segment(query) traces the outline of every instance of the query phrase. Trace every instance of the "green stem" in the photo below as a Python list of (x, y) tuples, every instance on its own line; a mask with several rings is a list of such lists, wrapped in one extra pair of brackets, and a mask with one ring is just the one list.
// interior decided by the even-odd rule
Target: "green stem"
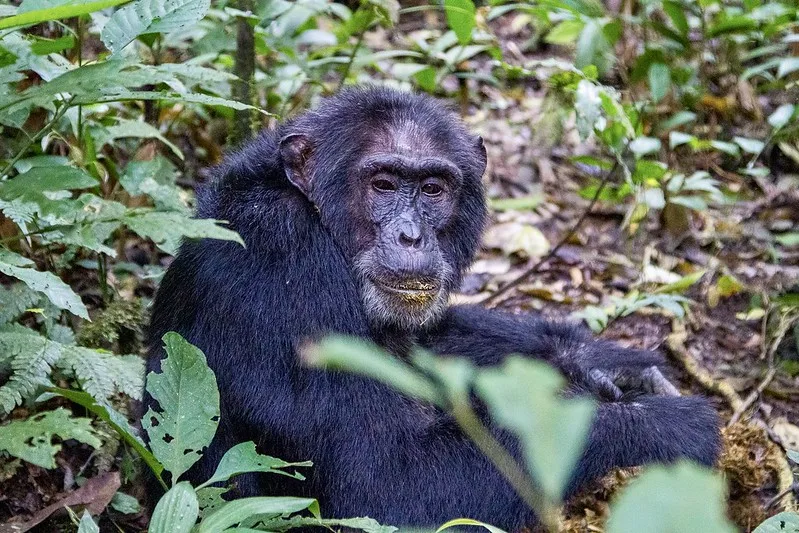
[(484, 425), (467, 401), (456, 401), (452, 406), (451, 413), (462, 430), (477, 446), (507, 480), (522, 499), (535, 513), (538, 519), (550, 533), (557, 533), (559, 524), (557, 507), (545, 497), (530, 480), (516, 460), (492, 434)]
[(368, 27), (362, 30), (358, 36), (357, 41), (352, 50), (347, 64), (341, 78), (338, 86), (338, 90), (341, 90), (351, 70), (355, 57), (363, 42), (365, 34), (368, 28)]
[(32, 137), (30, 137), (27, 143), (22, 148), (3, 169), (0, 173), (0, 178), (7, 177), (14, 166), (27, 152), (31, 146), (35, 143), (46, 133), (54, 127), (70, 106), (71, 99), (63, 104), (56, 112), (51, 120), (40, 130)]

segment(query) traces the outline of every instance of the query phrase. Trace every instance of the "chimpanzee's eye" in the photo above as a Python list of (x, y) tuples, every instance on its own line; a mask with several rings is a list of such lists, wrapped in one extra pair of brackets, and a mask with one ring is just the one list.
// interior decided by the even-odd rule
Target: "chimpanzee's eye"
[(424, 194), (431, 197), (435, 197), (440, 195), (443, 191), (443, 188), (438, 183), (432, 182), (427, 183), (423, 184), (421, 189)]
[(372, 182), (372, 186), (374, 190), (385, 193), (388, 192), (393, 192), (397, 190), (397, 188), (395, 184), (389, 180), (385, 179), (377, 179)]

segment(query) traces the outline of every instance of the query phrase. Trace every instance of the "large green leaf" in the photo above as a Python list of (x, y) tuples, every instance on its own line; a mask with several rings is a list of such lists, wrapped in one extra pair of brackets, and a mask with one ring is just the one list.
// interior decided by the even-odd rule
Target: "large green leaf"
[(251, 440), (237, 445), (229, 449), (222, 458), (213, 475), (209, 480), (198, 486), (198, 489), (216, 483), (226, 481), (232, 477), (246, 472), (258, 472), (280, 474), (301, 480), (305, 479), (299, 472), (287, 472), (282, 469), (298, 466), (310, 467), (313, 463), (309, 461), (294, 463), (290, 463), (274, 457), (262, 455), (257, 452), (255, 445)]
[(91, 419), (71, 417), (70, 412), (62, 407), (55, 410), (44, 412), (23, 420), (17, 420), (0, 427), (0, 451), (4, 451), (15, 457), (44, 468), (52, 469), (56, 467), (54, 456), (61, 448), (61, 444), (52, 442), (53, 436), (58, 436), (61, 440), (74, 439), (98, 449), (102, 444), (91, 425)]
[(0, 198), (10, 200), (24, 195), (29, 192), (38, 193), (49, 191), (78, 190), (98, 186), (97, 180), (80, 169), (67, 166), (37, 166), (11, 179), (0, 183)]
[(344, 370), (387, 383), (406, 395), (444, 406), (445, 402), (432, 382), (419, 372), (375, 345), (359, 339), (339, 336), (330, 336), (303, 351), (304, 362), (312, 366)]
[[(74, 17), (90, 13), (118, 5), (126, 3), (131, 0), (108, 0), (86, 1), (65, 0), (61, 1), (47, 2), (51, 7), (29, 11), (24, 11), (21, 5), (17, 15), (2, 19), (0, 19), (0, 30), (17, 26), (22, 26)], [(23, 2), (23, 4), (34, 4), (29, 2)]]
[(783, 512), (769, 518), (760, 524), (752, 533), (799, 533), (799, 513), (793, 512)]
[(136, 210), (130, 212), (124, 222), (130, 229), (143, 237), (150, 238), (162, 249), (168, 253), (175, 254), (183, 237), (194, 239), (209, 238), (235, 241), (243, 246), (244, 244), (240, 236), (234, 231), (219, 226), (217, 221), (210, 219), (197, 219), (180, 212), (165, 212), (146, 210)]
[(38, 271), (32, 268), (33, 262), (8, 250), (0, 249), (0, 272), (20, 280), (33, 290), (41, 292), (55, 305), (83, 318), (88, 318), (88, 311), (78, 295), (65, 283), (52, 273)]
[(502, 367), (492, 368), (478, 373), (476, 380), (476, 389), (488, 406), (497, 423), (512, 431), (520, 438), (528, 467), (545, 494), (554, 502), (561, 499), (572, 472), (583, 450), (595, 409), (594, 403), (584, 399), (564, 399), (559, 395), (566, 381), (553, 369), (542, 362), (516, 356), (507, 358)]
[(136, 1), (116, 11), (106, 24), (101, 33), (101, 38), (108, 49), (115, 53), (119, 51), (140, 35), (154, 33), (167, 33), (187, 27), (202, 19), (210, 7), (210, 0), (136, 0)]
[[(180, 482), (170, 489), (158, 502), (153, 512), (148, 531), (152, 533), (188, 533), (194, 526), (199, 515), (199, 505), (195, 491), (188, 482)], [(214, 532), (220, 532), (224, 529), (219, 529)]]
[(231, 501), (215, 512), (203, 519), (198, 529), (198, 533), (215, 533), (220, 532), (255, 515), (268, 514), (273, 514), (277, 515), (293, 513), (308, 509), (316, 516), (319, 517), (319, 507), (316, 499), (291, 497), (252, 497)]
[(150, 438), (150, 447), (156, 458), (172, 474), (172, 484), (177, 483), (178, 478), (199, 459), (203, 451), (210, 443), (217, 429), (220, 412), (218, 391), (214, 374), (207, 364), (203, 353), (176, 333), (171, 332), (163, 336), (167, 357), (161, 361), (161, 373), (150, 373), (147, 377), (146, 389), (159, 406), (158, 412), (150, 408), (143, 418), (142, 423)]
[(79, 523), (78, 533), (100, 533), (99, 527), (94, 521), (88, 511), (85, 510)]
[(684, 461), (672, 466), (659, 466), (651, 467), (629, 485), (612, 505), (607, 528), (608, 533), (708, 533), (732, 533), (738, 530), (725, 517), (725, 491), (723, 478), (710, 471)]

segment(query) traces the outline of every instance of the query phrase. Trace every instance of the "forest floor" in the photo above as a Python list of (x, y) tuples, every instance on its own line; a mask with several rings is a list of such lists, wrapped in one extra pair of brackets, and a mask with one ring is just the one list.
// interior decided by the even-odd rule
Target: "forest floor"
[[(572, 229), (590, 205), (581, 190), (596, 179), (566, 159), (591, 152), (567, 123), (559, 144), (548, 143), (542, 117), (546, 108), (545, 90), (533, 83), (508, 93), (489, 87), (483, 89), (484, 108), (469, 119), (474, 129), (483, 135), (489, 156), (488, 189), (490, 198), (516, 198), (533, 209), (494, 211), (482, 254), (464, 283), (459, 301), (477, 302), (534, 268), (537, 272), (509, 292), (491, 301), (491, 305), (519, 312), (533, 311), (561, 320), (592, 305), (609, 311), (614, 299), (628, 298), (633, 290), (648, 295), (691, 274), (702, 277), (679, 291), (691, 301), (683, 318), (651, 305), (622, 317), (612, 313), (601, 335), (629, 346), (659, 351), (668, 361), (667, 372), (685, 393), (705, 394), (715, 402), (724, 422), (725, 450), (719, 465), (727, 477), (730, 493), (730, 516), (748, 532), (764, 518), (794, 504), (789, 489), (793, 479), (784, 449), (799, 449), (799, 339), (794, 316), (782, 316), (774, 306), (775, 294), (796, 293), (799, 286), (799, 253), (782, 253), (778, 258), (769, 244), (769, 229), (799, 227), (799, 194), (795, 164), (786, 166), (785, 173), (755, 184), (719, 168), (716, 161), (694, 159), (672, 163), (683, 171), (708, 170), (728, 188), (740, 192), (740, 200), (696, 214), (662, 212), (645, 218), (636, 228), (626, 223), (629, 205), (598, 202), (572, 235)], [(620, 472), (599, 483), (571, 505), (565, 531), (600, 531), (607, 508), (606, 502), (619, 482), (630, 476)], [(560, 240), (567, 239), (556, 254), (540, 265), (541, 258)], [(742, 130), (749, 127), (744, 119), (732, 127)], [(508, 43), (518, 42), (518, 36), (509, 35)]]

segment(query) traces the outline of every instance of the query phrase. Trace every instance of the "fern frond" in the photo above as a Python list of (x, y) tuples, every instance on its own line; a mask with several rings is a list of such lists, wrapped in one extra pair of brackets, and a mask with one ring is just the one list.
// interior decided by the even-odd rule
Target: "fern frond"
[(50, 341), (30, 330), (31, 334), (18, 332), (23, 328), (16, 328), (0, 334), (0, 361), (6, 368), (10, 368), (11, 374), (7, 382), (0, 386), (0, 414), (7, 414), (16, 406), (21, 404), (25, 399), (32, 397), (39, 387), (50, 385), (49, 377), (52, 367), (61, 356), (63, 351), (63, 345)]
[(83, 390), (99, 400), (104, 400), (118, 392), (122, 392), (137, 400), (141, 398), (144, 382), (144, 364), (143, 359), (135, 355), (127, 356), (119, 356), (106, 352), (82, 347), (70, 346), (65, 349), (61, 358), (57, 363), (57, 367), (77, 379)]
[(21, 327), (10, 327), (0, 331), (0, 371), (10, 372), (10, 378), (0, 386), (0, 415), (6, 414), (36, 393), (39, 387), (50, 385), (50, 375), (53, 368), (57, 368), (67, 377), (75, 378), (83, 389), (99, 401), (103, 401), (120, 391), (136, 399), (141, 399), (144, 381), (144, 360), (136, 355), (119, 356), (106, 352), (82, 347), (65, 345), (38, 335), (35, 331)]

